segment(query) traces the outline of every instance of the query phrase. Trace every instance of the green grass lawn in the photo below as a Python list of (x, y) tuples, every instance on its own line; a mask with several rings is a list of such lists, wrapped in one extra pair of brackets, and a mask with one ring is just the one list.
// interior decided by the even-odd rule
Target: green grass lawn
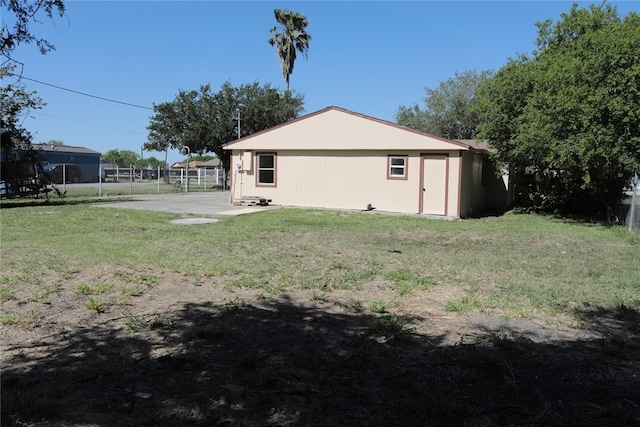
[[(638, 380), (640, 313), (640, 236), (620, 226), (609, 227), (534, 215), (516, 215), (452, 221), (370, 213), (299, 209), (269, 210), (193, 226), (170, 224), (177, 216), (159, 212), (104, 208), (88, 199), (78, 198), (65, 204), (34, 205), (3, 203), (0, 213), (1, 264), (0, 281), (0, 324), (3, 334), (2, 425), (64, 426), (69, 425), (298, 425), (323, 426), (422, 425), (638, 425)], [(495, 322), (497, 329), (474, 329), (472, 319)], [(519, 331), (515, 324), (526, 324), (543, 334), (535, 337)]]
[(228, 286), (259, 287), (272, 294), (298, 288), (329, 292), (336, 289), (358, 290), (373, 280), (395, 290), (399, 297), (439, 287), (456, 288), (463, 297), (441, 302), (447, 310), (466, 314), (487, 313), (509, 317), (560, 313), (579, 314), (583, 308), (612, 310), (621, 307), (640, 309), (640, 237), (619, 226), (612, 227), (567, 221), (544, 216), (507, 214), (503, 216), (460, 221), (441, 221), (412, 217), (295, 209), (285, 209), (235, 217), (213, 224), (177, 227), (168, 221), (175, 217), (165, 213), (106, 209), (86, 204), (10, 208), (1, 210), (2, 293), (9, 293), (24, 280), (52, 271), (63, 275), (88, 269), (117, 269), (171, 271), (194, 277), (218, 277)]

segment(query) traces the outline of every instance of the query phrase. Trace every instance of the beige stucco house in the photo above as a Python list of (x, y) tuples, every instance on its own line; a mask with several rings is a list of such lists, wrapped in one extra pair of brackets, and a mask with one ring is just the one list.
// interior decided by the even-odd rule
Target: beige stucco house
[(225, 148), (231, 151), (231, 202), (247, 197), (262, 197), (271, 199), (274, 204), (289, 206), (364, 210), (370, 205), (377, 210), (393, 212), (436, 215), (448, 217), (467, 217), (490, 209), (505, 208), (509, 205), (508, 176), (497, 177), (488, 159), (489, 151), (470, 142), (448, 140), (389, 122), (336, 107), (329, 107), (229, 143)]

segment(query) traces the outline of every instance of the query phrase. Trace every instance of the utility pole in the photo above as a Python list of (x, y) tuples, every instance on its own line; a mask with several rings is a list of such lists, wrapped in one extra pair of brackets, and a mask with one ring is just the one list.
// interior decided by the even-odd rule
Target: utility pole
[(240, 130), (241, 118), (240, 113), (240, 109), (238, 108), (236, 109), (237, 117), (237, 139), (240, 139), (241, 132)]
[(189, 192), (188, 191), (189, 177), (189, 165), (191, 152), (190, 148), (186, 145), (185, 144), (184, 149), (186, 149), (187, 158), (186, 169), (186, 174), (185, 189), (185, 193)]

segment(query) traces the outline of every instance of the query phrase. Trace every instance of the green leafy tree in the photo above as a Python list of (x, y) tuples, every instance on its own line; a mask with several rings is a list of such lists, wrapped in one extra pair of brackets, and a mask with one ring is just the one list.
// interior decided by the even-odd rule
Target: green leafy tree
[[(294, 96), (289, 92), (282, 93), (268, 84), (261, 86), (257, 83), (243, 85), (239, 87), (234, 87), (226, 81), (218, 92), (213, 93), (209, 85), (202, 85), (199, 90), (180, 90), (174, 101), (154, 105), (155, 114), (150, 118), (148, 142), (144, 148), (157, 151), (187, 147), (194, 156), (201, 156), (211, 152), (219, 158), (226, 170), (229, 164), (229, 153), (222, 147), (227, 143), (237, 139), (239, 130), (242, 137), (276, 125), (297, 117), (303, 109), (303, 97), (299, 95)], [(238, 129), (238, 117), (240, 113), (240, 129)]]
[(138, 165), (139, 157), (137, 153), (131, 150), (124, 150), (112, 149), (109, 150), (101, 156), (101, 160), (104, 162), (115, 164), (121, 167), (128, 167), (131, 165)]
[(210, 141), (216, 137), (215, 126), (210, 120), (228, 122), (233, 119), (230, 112), (227, 117), (214, 117), (218, 112), (211, 101), (214, 95), (211, 91), (210, 85), (202, 85), (199, 90), (180, 90), (173, 101), (154, 105), (155, 114), (150, 118), (148, 141), (144, 146), (145, 150), (165, 151), (165, 162), (167, 149), (181, 149), (185, 146), (189, 147), (191, 154), (204, 154)]
[(163, 168), (165, 163), (165, 162), (152, 156), (145, 159), (146, 163), (146, 167), (153, 169)]
[[(56, 48), (48, 41), (37, 37), (32, 33), (29, 27), (32, 22), (39, 22), (39, 16), (43, 14), (51, 20), (55, 15), (64, 16), (65, 10), (65, 6), (63, 0), (38, 0), (34, 1), (8, 0), (0, 0), (0, 7), (3, 15), (2, 26), (0, 33), (0, 54), (6, 58), (6, 60), (13, 61), (12, 54), (15, 48), (21, 44), (35, 44), (43, 55), (44, 54)], [(8, 21), (13, 22), (13, 26), (10, 28), (4, 23)]]
[(173, 102), (162, 103), (154, 106), (155, 113), (148, 128), (149, 132), (149, 141), (143, 144), (144, 150), (164, 152), (165, 155), (163, 167), (168, 167), (167, 163), (168, 153), (169, 149), (173, 149), (179, 147), (181, 142), (180, 136), (180, 123), (178, 119), (178, 112), (176, 106), (180, 93)]
[[(0, 67), (0, 77), (4, 80), (0, 92), (0, 106), (2, 110), (1, 125), (1, 149), (2, 165), (0, 172), (3, 180), (17, 187), (21, 183), (31, 179), (34, 175), (41, 175), (43, 179), (37, 181), (37, 185), (46, 186), (46, 175), (42, 175), (41, 158), (32, 146), (32, 135), (22, 124), (25, 116), (32, 110), (39, 109), (46, 104), (32, 92), (27, 91), (21, 83), (19, 74), (15, 73), (17, 65), (25, 66), (13, 58), (13, 52), (19, 44), (35, 44), (43, 55), (55, 47), (44, 39), (36, 37), (29, 28), (32, 23), (39, 22), (43, 15), (51, 19), (56, 14), (64, 16), (65, 7), (62, 0), (38, 0), (34, 1), (0, 0), (0, 15), (2, 15), (2, 27), (0, 31), (0, 55), (4, 58)], [(5, 84), (5, 79), (15, 78), (14, 82)], [(11, 21), (13, 24), (10, 28), (6, 23)]]
[(133, 165), (138, 169), (150, 169), (155, 170), (159, 167), (164, 169), (164, 162), (152, 156), (145, 158), (138, 158)]
[(270, 30), (272, 36), (268, 41), (271, 46), (275, 46), (277, 56), (281, 62), (281, 68), (283, 77), (286, 83), (286, 91), (289, 92), (289, 86), (290, 76), (293, 72), (298, 51), (306, 58), (308, 58), (309, 41), (311, 40), (311, 36), (305, 31), (309, 24), (307, 18), (301, 13), (287, 10), (275, 9), (273, 13), (278, 24)]
[[(14, 84), (10, 83), (2, 86), (0, 89), (0, 108), (2, 113), (1, 120), (1, 133), (2, 149), (9, 151), (14, 148), (23, 149), (29, 148), (32, 137), (29, 131), (20, 125), (31, 110), (41, 109), (45, 104), (40, 98), (36, 96), (36, 92), (29, 92), (19, 81)], [(6, 78), (8, 74), (11, 74), (15, 66), (0, 67), (0, 78)]]
[(450, 139), (475, 139), (480, 118), (478, 113), (473, 108), (475, 101), (475, 92), (480, 85), (491, 77), (492, 71), (483, 71), (478, 73), (474, 70), (461, 73), (455, 73), (455, 77), (443, 82), (435, 89), (425, 88), (426, 96), (424, 100), (426, 109), (422, 110), (417, 104), (411, 107), (401, 106), (396, 115), (396, 120), (399, 124)]
[(537, 24), (539, 31), (536, 50), (531, 58), (524, 55), (511, 60), (477, 91), (477, 110), (482, 116), (479, 137), (488, 140), (497, 151), (500, 160), (511, 165), (515, 172), (514, 180), (518, 193), (517, 203), (524, 207), (571, 214), (606, 215), (611, 219), (624, 196), (623, 190), (636, 170), (640, 168), (640, 65), (638, 53), (640, 49), (640, 16), (635, 12), (620, 20), (615, 7), (604, 3), (599, 6), (592, 5), (587, 9), (578, 9), (576, 4), (555, 24), (550, 20)]
[(115, 149), (111, 149), (101, 155), (101, 161), (104, 162), (113, 164), (118, 165), (121, 163), (121, 159), (120, 155), (119, 150)]
[(119, 152), (121, 161), (119, 164), (122, 166), (129, 167), (129, 165), (135, 165), (136, 163), (139, 159), (139, 155), (135, 152), (131, 150), (122, 150)]
[[(28, 181), (36, 175), (43, 175), (40, 154), (34, 150), (31, 143), (32, 137), (31, 133), (21, 124), (30, 111), (42, 108), (46, 104), (33, 92), (29, 92), (19, 81), (14, 84), (10, 83), (2, 86), (0, 90), (0, 103), (1, 119), (0, 123), (1, 133), (0, 141), (1, 153), (0, 179), (14, 188), (19, 188), (23, 183)], [(0, 77), (5, 78), (7, 74), (10, 74), (14, 66), (0, 67)], [(47, 182), (42, 182), (43, 187)]]
[(397, 123), (401, 125), (436, 135), (440, 135), (435, 127), (431, 125), (427, 117), (427, 113), (416, 104), (409, 107), (405, 106), (399, 107), (395, 117)]
[(218, 157), (211, 155), (193, 155), (195, 156), (191, 156), (191, 161), (199, 161), (206, 162), (214, 159)]
[(58, 147), (62, 147), (65, 146), (64, 142), (59, 140), (50, 140), (45, 144), (52, 146)]

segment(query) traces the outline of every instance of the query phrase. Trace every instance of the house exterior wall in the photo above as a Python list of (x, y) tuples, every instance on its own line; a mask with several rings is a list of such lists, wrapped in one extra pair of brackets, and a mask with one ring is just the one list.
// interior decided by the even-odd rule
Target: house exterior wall
[(486, 167), (486, 156), (478, 153), (470, 152), (465, 152), (462, 154), (463, 164), (463, 169), (461, 191), (461, 204), (460, 217), (469, 217), (485, 210), (485, 203), (487, 191), (486, 182), (483, 181), (483, 168)]
[(382, 150), (387, 151), (391, 147), (397, 147), (403, 150), (421, 151), (442, 150), (451, 150), (452, 146), (457, 144), (462, 148), (467, 146), (462, 144), (371, 118), (364, 118), (357, 114), (344, 112), (337, 110), (329, 110), (319, 114), (311, 114), (300, 120), (295, 120), (262, 132), (251, 135), (231, 144), (229, 148), (236, 150), (260, 150), (264, 148), (283, 150), (294, 150), (314, 149), (343, 151), (366, 150)]
[(276, 151), (276, 185), (271, 187), (257, 185), (256, 156), (234, 152), (232, 156), (232, 165), (245, 164), (251, 157), (253, 160), (251, 169), (236, 169), (233, 174), (232, 195), (235, 200), (244, 196), (258, 196), (273, 199), (273, 204), (344, 209), (365, 209), (369, 203), (378, 210), (409, 213), (419, 212), (420, 168), (421, 157), (419, 153), (395, 152), (389, 154), (407, 156), (407, 179), (388, 179), (388, 164), (387, 153), (374, 151), (351, 152), (335, 151), (306, 151)]
[(462, 153), (459, 151), (449, 152), (449, 168), (447, 190), (448, 194), (447, 203), (447, 209), (446, 216), (456, 217), (460, 217), (462, 205), (461, 200), (461, 189), (463, 170), (463, 160)]
[[(370, 204), (378, 210), (405, 213), (422, 213), (423, 157), (428, 154), (416, 151), (395, 151), (391, 152), (369, 151), (348, 152), (333, 150), (264, 151), (276, 154), (276, 183), (272, 186), (262, 186), (257, 183), (257, 153), (233, 150), (231, 162), (235, 169), (232, 176), (232, 200), (248, 196), (256, 196), (270, 199), (277, 205), (342, 209), (364, 209)], [(460, 189), (463, 158), (458, 150), (450, 152), (436, 152), (437, 156), (446, 158), (447, 174), (444, 182), (439, 184), (446, 187), (445, 216), (460, 217)], [(390, 156), (406, 156), (406, 179), (390, 179), (388, 175), (388, 158)]]

